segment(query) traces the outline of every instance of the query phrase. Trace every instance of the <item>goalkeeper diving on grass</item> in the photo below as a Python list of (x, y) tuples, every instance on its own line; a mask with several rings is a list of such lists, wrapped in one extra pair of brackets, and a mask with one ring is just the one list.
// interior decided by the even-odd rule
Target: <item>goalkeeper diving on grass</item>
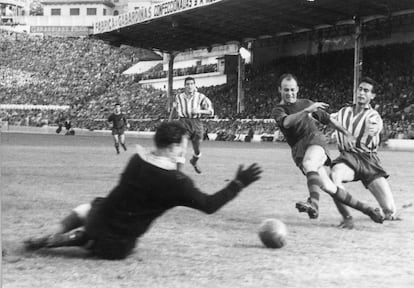
[(132, 253), (136, 245), (138, 238), (146, 232), (154, 221), (168, 210), (177, 206), (184, 206), (202, 211), (208, 214), (214, 213), (237, 196), (239, 192), (260, 178), (262, 170), (257, 164), (252, 164), (245, 169), (241, 164), (234, 179), (222, 189), (213, 194), (207, 194), (200, 191), (189, 177), (177, 169), (177, 160), (187, 149), (188, 138), (186, 128), (178, 121), (161, 123), (154, 136), (155, 150), (149, 153), (139, 146), (124, 170), (118, 183), (106, 197), (97, 197), (90, 203), (80, 205), (76, 208), (45, 236), (30, 238), (24, 241), (26, 251), (32, 251), (43, 248), (51, 248), (69, 246), (81, 246), (87, 249), (94, 256), (105, 259), (123, 259)]

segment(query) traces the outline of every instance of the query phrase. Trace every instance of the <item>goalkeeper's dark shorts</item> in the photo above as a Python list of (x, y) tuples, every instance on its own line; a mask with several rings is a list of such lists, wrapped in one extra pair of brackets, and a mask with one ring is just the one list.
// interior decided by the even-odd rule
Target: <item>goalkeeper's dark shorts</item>
[(137, 242), (137, 238), (124, 235), (119, 235), (113, 232), (108, 226), (102, 213), (105, 203), (105, 198), (97, 197), (91, 204), (91, 209), (87, 217), (85, 225), (86, 232), (91, 240), (91, 244), (88, 248), (92, 253), (93, 255), (103, 259), (113, 260), (126, 258), (130, 254), (131, 254), (135, 247)]

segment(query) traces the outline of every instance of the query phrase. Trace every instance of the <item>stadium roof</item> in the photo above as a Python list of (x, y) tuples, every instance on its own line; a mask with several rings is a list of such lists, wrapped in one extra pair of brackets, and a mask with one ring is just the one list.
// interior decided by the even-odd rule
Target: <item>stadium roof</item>
[(232, 41), (243, 42), (253, 39), (266, 38), (330, 27), (337, 25), (354, 23), (354, 17), (358, 16), (363, 22), (371, 19), (409, 13), (414, 13), (414, 0), (262, 0), (170, 0), (113, 17), (108, 20), (99, 21), (94, 24), (94, 37), (119, 45), (123, 44), (168, 52), (202, 48), (231, 43)]

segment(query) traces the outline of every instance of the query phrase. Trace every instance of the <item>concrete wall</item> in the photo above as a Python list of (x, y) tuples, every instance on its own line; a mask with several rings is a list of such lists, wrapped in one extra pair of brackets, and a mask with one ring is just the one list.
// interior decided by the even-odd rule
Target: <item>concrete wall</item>
[[(224, 84), (227, 83), (227, 75), (216, 72), (208, 73), (197, 74), (191, 75), (196, 80), (196, 86), (201, 87), (205, 87)], [(157, 89), (167, 90), (168, 84), (168, 78), (162, 78), (160, 79), (155, 79), (143, 80), (139, 82), (141, 84), (151, 86)], [(178, 89), (184, 87), (184, 79), (190, 75), (183, 76), (177, 76), (173, 78), (173, 89)]]
[[(66, 5), (58, 4), (52, 4), (44, 5), (44, 16), (52, 16), (51, 14), (51, 10), (54, 9), (60, 9), (61, 11), (61, 15), (59, 16), (54, 16), (57, 17), (66, 16), (70, 16), (70, 9), (73, 8), (79, 8), (80, 12), (79, 16), (88, 16), (87, 13), (87, 8), (96, 8), (97, 12), (96, 16), (105, 16), (103, 13), (104, 9), (106, 10), (106, 16), (111, 16), (113, 15), (113, 8), (111, 8), (105, 5), (101, 4), (92, 4), (94, 3), (88, 4), (90, 3), (86, 4), (77, 3), (77, 4)], [(96, 22), (99, 19), (95, 19)], [(91, 17), (95, 17), (93, 16), (91, 15)]]

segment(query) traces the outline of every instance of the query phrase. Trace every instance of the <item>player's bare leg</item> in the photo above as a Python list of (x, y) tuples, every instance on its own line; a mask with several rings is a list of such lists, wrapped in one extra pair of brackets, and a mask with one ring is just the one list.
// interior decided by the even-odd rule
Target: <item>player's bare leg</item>
[(124, 150), (125, 151), (127, 151), (127, 148), (125, 144), (125, 134), (121, 134), (123, 135), (119, 135), (119, 139), (120, 143)]
[(116, 148), (116, 153), (119, 154), (120, 154), (119, 147), (119, 139), (118, 137), (120, 136), (116, 135), (113, 135), (115, 150)]
[[(352, 216), (347, 206), (338, 200), (334, 198), (334, 202), (343, 219), (342, 219), (341, 223), (337, 226), (340, 228), (348, 229), (352, 229), (354, 228), (354, 224)], [(322, 189), (323, 188), (325, 192), (328, 192), (331, 196), (337, 191), (338, 187), (345, 188), (342, 186), (338, 185), (332, 181), (329, 175), (329, 168), (325, 166), (320, 168), (319, 172), (323, 185)], [(341, 181), (338, 182), (342, 185)]]
[(372, 194), (373, 194), (380, 206), (383, 211), (386, 220), (401, 220), (401, 218), (397, 217), (397, 210), (395, 204), (393, 195), (390, 187), (388, 182), (383, 176), (372, 181), (368, 186), (368, 188)]
[(321, 191), (321, 181), (320, 176), (318, 171), (323, 165), (326, 162), (327, 158), (325, 151), (322, 146), (316, 145), (311, 145), (306, 151), (302, 163), (302, 167), (307, 179), (307, 183), (309, 194), (309, 198), (305, 201), (301, 201), (296, 203), (296, 207), (299, 212), (306, 212), (309, 216), (309, 218), (314, 219), (318, 218), (319, 214), (319, 199)]
[(335, 201), (339, 202), (337, 205), (339, 211), (343, 217), (344, 221), (351, 215), (344, 206), (339, 203), (341, 203), (360, 211), (365, 214), (369, 216), (374, 222), (379, 223), (383, 223), (384, 218), (379, 208), (374, 208), (365, 203), (358, 200), (345, 190), (342, 183), (353, 181), (355, 177), (355, 173), (350, 167), (343, 163), (340, 163), (335, 165), (332, 169), (331, 176), (333, 182), (337, 188), (334, 192), (329, 186), (325, 186), (324, 190), (330, 194)]
[(199, 174), (203, 173), (197, 163), (200, 157), (201, 157), (201, 153), (200, 149), (201, 139), (199, 139), (197, 138), (192, 140), (192, 144), (194, 152), (193, 157), (192, 157), (189, 162), (193, 167), (195, 171)]

